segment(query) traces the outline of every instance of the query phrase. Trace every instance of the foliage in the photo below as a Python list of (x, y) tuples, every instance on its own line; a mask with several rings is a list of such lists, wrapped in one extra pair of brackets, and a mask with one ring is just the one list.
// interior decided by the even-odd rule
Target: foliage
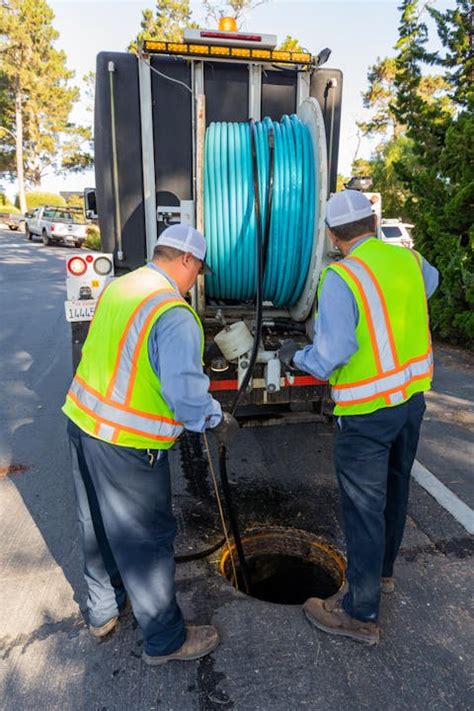
[(192, 20), (192, 13), (189, 0), (156, 0), (156, 4), (155, 11), (148, 9), (142, 11), (141, 29), (136, 37), (129, 45), (128, 50), (137, 53), (144, 40), (149, 39), (165, 40), (173, 42), (180, 42), (183, 38), (183, 29), (190, 27), (198, 27)]
[[(199, 26), (192, 18), (192, 11), (190, 5), (190, 0), (156, 0), (155, 10), (149, 9), (142, 10), (142, 18), (138, 35), (128, 46), (129, 51), (137, 53), (144, 40), (151, 39), (163, 40), (180, 43), (183, 39), (183, 31), (187, 28), (195, 28)], [(230, 0), (226, 2), (222, 0), (203, 0), (202, 4), (205, 13), (207, 22), (217, 25), (221, 17), (226, 16), (234, 17), (240, 25), (245, 13), (258, 6), (267, 2), (269, 0)]]
[(297, 38), (292, 37), (291, 35), (287, 35), (283, 42), (277, 47), (278, 50), (285, 51), (296, 51), (294, 52), (304, 51), (304, 49)]
[(397, 217), (407, 221), (411, 220), (411, 194), (399, 174), (400, 166), (409, 167), (416, 163), (414, 152), (413, 142), (405, 136), (400, 136), (382, 145), (372, 161), (372, 169), (370, 174), (373, 179), (373, 190), (381, 193), (384, 216)]
[(364, 107), (373, 111), (370, 121), (357, 123), (364, 135), (368, 136), (376, 134), (384, 136), (389, 132), (394, 139), (400, 133), (401, 127), (397, 120), (393, 106), (395, 87), (396, 66), (395, 58), (377, 58), (377, 62), (369, 68), (368, 75), (369, 88), (362, 95)]
[[(440, 272), (440, 286), (430, 302), (431, 321), (435, 334), (457, 343), (474, 344), (474, 115), (472, 111), (474, 101), (472, 80), (473, 58), (471, 49), (470, 4), (465, 0), (455, 0), (456, 8), (442, 12), (416, 0), (402, 0), (399, 33), (395, 57), (389, 60), (379, 60), (369, 71), (369, 89), (363, 97), (365, 106), (374, 112), (369, 121), (359, 126), (366, 135), (378, 135), (382, 141), (369, 161), (357, 161), (353, 169), (373, 177), (373, 190), (381, 192), (384, 215), (398, 216), (415, 223), (414, 235), (416, 247)], [(427, 28), (423, 20), (424, 11), (432, 15), (444, 52), (431, 54), (426, 50)], [(440, 74), (428, 74), (429, 66), (437, 66)]]
[(349, 178), (341, 174), (337, 174), (337, 178), (336, 189), (337, 192), (345, 189), (345, 185), (349, 182)]
[[(357, 123), (364, 136), (378, 136), (384, 141), (395, 139), (402, 135), (405, 129), (402, 116), (396, 100), (397, 83), (399, 79), (399, 69), (396, 58), (392, 57), (382, 59), (378, 58), (376, 63), (370, 67), (367, 76), (369, 84), (367, 91), (362, 94), (363, 106), (373, 112), (368, 121), (362, 121)], [(419, 77), (416, 89), (416, 94), (423, 102), (431, 104), (435, 102), (442, 103), (447, 113), (452, 111), (452, 104), (447, 94), (448, 84), (440, 74), (425, 74)]]
[(239, 26), (244, 15), (251, 10), (261, 5), (265, 4), (268, 0), (203, 0), (202, 4), (206, 14), (206, 20), (215, 22), (217, 24), (220, 18), (225, 16), (235, 18)]
[(86, 229), (86, 239), (84, 243), (87, 247), (93, 250), (97, 251), (101, 251), (101, 241), (99, 228), (95, 225), (88, 225)]
[[(69, 119), (70, 113), (79, 96), (79, 90), (70, 83), (75, 74), (66, 67), (66, 54), (53, 46), (59, 34), (53, 27), (54, 14), (45, 0), (10, 0), (0, 8), (1, 28), (0, 48), (2, 56), (2, 66), (0, 111), (0, 124), (16, 135), (23, 135), (23, 159), (26, 181), (35, 186), (39, 186), (43, 176), (49, 172), (59, 172), (83, 170), (91, 164), (93, 156), (83, 147), (91, 140), (90, 131), (86, 128), (72, 124)], [(12, 176), (16, 173), (16, 169), (10, 134), (8, 138), (3, 133), (0, 148), (1, 169)]]
[(21, 211), (16, 207), (10, 204), (6, 203), (1, 205), (0, 206), (0, 214), (20, 214)]
[(67, 206), (74, 207), (78, 207), (83, 208), (84, 206), (84, 197), (82, 193), (71, 194), (67, 199)]
[(0, 191), (0, 206), (4, 206), (4, 205), (8, 204), (8, 199), (5, 193), (4, 193)]
[[(26, 198), (27, 210), (46, 205), (51, 206), (59, 206), (61, 207), (66, 205), (66, 201), (61, 195), (54, 193), (40, 191), (26, 192)], [(19, 202), (17, 197), (15, 203), (18, 207)]]
[[(460, 343), (474, 343), (474, 240), (473, 215), (474, 193), (474, 114), (464, 109), (472, 98), (472, 87), (467, 87), (465, 72), (458, 67), (465, 61), (466, 43), (470, 34), (470, 28), (461, 12), (448, 11), (436, 14), (439, 39), (448, 52), (436, 62), (444, 69), (443, 79), (450, 88), (450, 94), (456, 110), (452, 112), (443, 97), (424, 99), (417, 91), (422, 64), (431, 61), (432, 57), (424, 51), (422, 23), (415, 14), (417, 3), (412, 0), (405, 0), (402, 9), (399, 50), (397, 61), (400, 72), (396, 83), (399, 114), (406, 126), (406, 135), (412, 142), (414, 159), (411, 163), (401, 162), (397, 167), (399, 175), (411, 196), (407, 203), (407, 208), (416, 225), (414, 234), (417, 247), (439, 269), (441, 276), (440, 287), (433, 298), (431, 311), (433, 328), (441, 336)], [(465, 0), (457, 0), (457, 10), (466, 9)]]
[(358, 177), (368, 176), (372, 176), (373, 166), (373, 161), (361, 158), (353, 160), (352, 167), (352, 175)]
[(456, 7), (443, 13), (433, 7), (429, 7), (428, 11), (435, 21), (437, 26), (437, 31), (446, 53), (442, 58), (439, 53), (425, 55), (425, 59), (432, 64), (444, 67), (446, 71), (445, 76), (450, 87), (452, 99), (460, 106), (472, 108), (473, 100), (474, 57), (473, 46), (473, 32), (472, 28), (473, 18), (473, 10), (470, 0), (457, 0)]

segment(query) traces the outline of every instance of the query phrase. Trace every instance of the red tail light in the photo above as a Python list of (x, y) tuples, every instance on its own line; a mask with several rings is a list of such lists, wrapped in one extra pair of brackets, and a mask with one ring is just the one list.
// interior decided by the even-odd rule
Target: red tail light
[(75, 256), (70, 259), (67, 264), (67, 268), (70, 273), (75, 276), (81, 276), (87, 271), (87, 266), (85, 261), (82, 257)]

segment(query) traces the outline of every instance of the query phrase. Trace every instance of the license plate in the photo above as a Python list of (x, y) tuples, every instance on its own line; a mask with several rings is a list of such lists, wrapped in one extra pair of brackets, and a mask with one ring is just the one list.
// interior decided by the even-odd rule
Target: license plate
[(72, 301), (70, 300), (65, 302), (65, 308), (66, 320), (70, 322), (91, 321), (94, 315), (97, 300), (76, 300)]

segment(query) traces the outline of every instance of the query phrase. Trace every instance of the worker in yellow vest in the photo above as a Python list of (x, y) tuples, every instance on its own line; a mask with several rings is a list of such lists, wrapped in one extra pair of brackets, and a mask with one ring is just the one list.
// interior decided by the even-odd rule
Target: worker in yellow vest
[(144, 636), (144, 661), (152, 667), (173, 660), (194, 660), (211, 652), (218, 645), (218, 634), (213, 626), (186, 626), (175, 596), (175, 565), (173, 547), (177, 527), (172, 513), (168, 451), (185, 428), (197, 432), (211, 427), (219, 442), (228, 445), (238, 428), (237, 422), (209, 395), (209, 381), (202, 368), (204, 337), (199, 317), (184, 298), (202, 270), (209, 269), (205, 263), (206, 245), (203, 235), (190, 226), (180, 224), (167, 227), (160, 236), (151, 263), (111, 282), (101, 295), (83, 350), (82, 358), (62, 409), (69, 419), (68, 428), (85, 561), (85, 577), (88, 589), (89, 630), (94, 637), (103, 637), (115, 627), (128, 598)]
[(347, 550), (347, 584), (341, 592), (326, 600), (311, 598), (304, 604), (304, 612), (311, 623), (326, 632), (345, 636), (371, 644), (378, 643), (380, 631), (378, 623), (380, 592), (390, 593), (394, 590), (393, 569), (405, 528), (410, 474), (416, 452), (425, 405), (423, 393), (431, 388), (433, 364), (427, 302), (438, 285), (438, 271), (415, 251), (387, 244), (376, 238), (376, 220), (368, 199), (358, 191), (347, 190), (334, 194), (327, 203), (326, 222), (332, 242), (342, 253), (343, 259), (330, 265), (323, 273), (319, 288), (318, 307), (313, 344), (302, 350), (291, 340), (281, 345), (280, 358), (287, 368), (298, 368), (331, 383), (337, 421), (335, 444), (335, 462), (342, 503)]

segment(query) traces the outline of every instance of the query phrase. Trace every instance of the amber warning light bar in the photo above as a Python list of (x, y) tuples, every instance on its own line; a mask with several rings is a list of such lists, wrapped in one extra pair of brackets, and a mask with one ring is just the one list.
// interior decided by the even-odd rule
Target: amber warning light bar
[(259, 47), (251, 48), (246, 47), (191, 43), (175, 43), (149, 40), (145, 40), (143, 46), (144, 52), (151, 54), (174, 55), (198, 57), (202, 59), (228, 59), (244, 61), (258, 61), (307, 65), (312, 64), (312, 55), (307, 52), (295, 52), (283, 50), (272, 50)]

